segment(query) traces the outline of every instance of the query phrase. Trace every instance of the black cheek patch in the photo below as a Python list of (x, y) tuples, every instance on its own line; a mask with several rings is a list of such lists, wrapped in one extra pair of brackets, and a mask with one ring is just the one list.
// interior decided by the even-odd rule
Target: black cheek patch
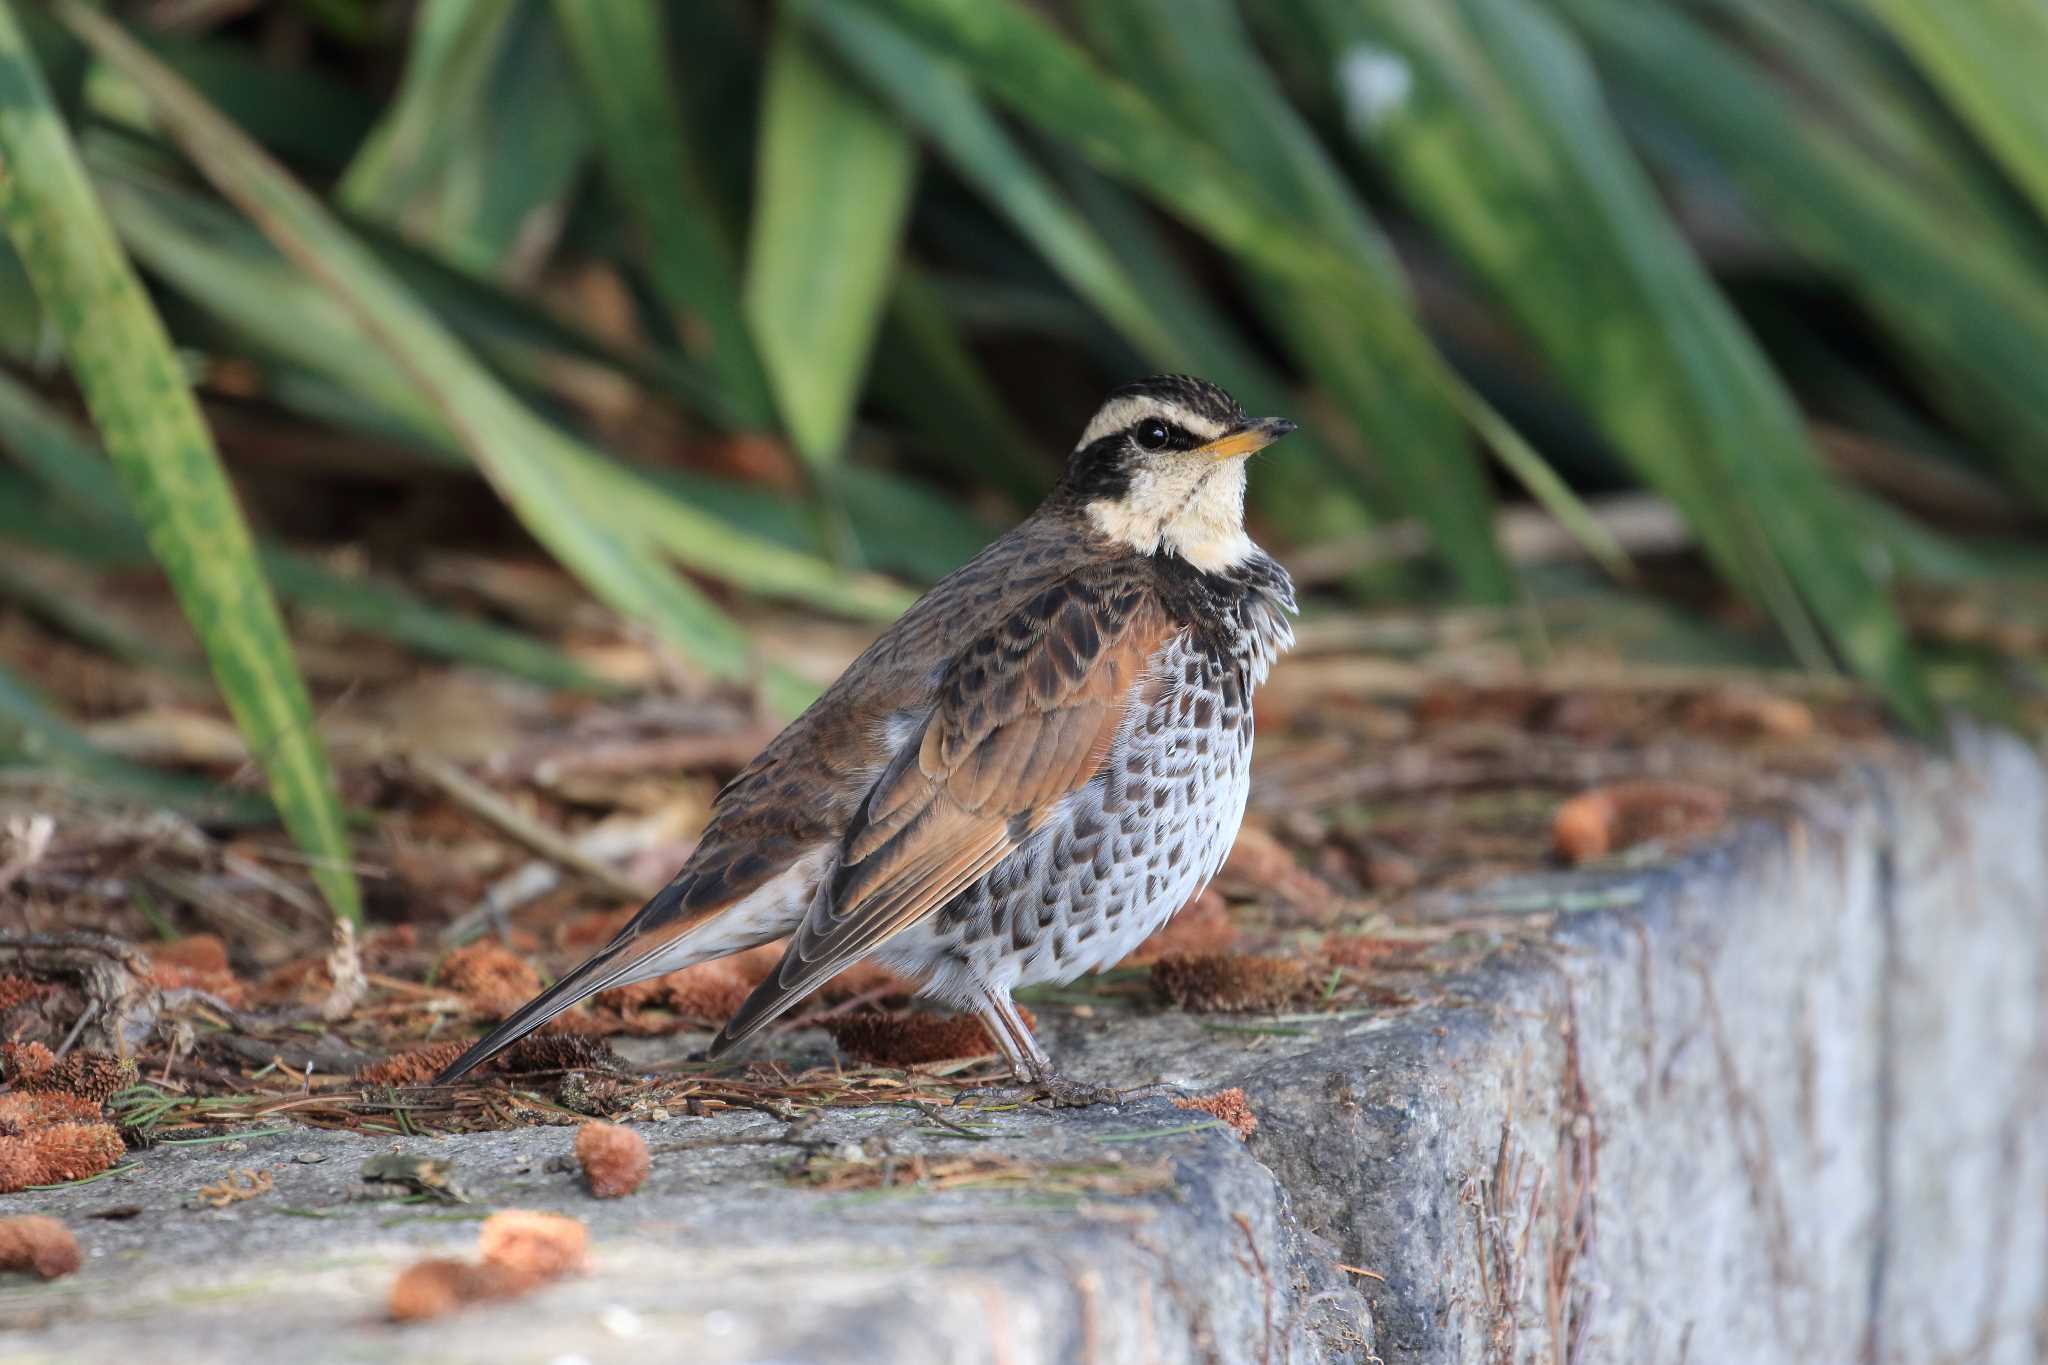
[(1085, 501), (1122, 499), (1129, 491), (1132, 475), (1127, 437), (1119, 432), (1100, 438), (1075, 452), (1070, 461), (1068, 477), (1071, 488)]

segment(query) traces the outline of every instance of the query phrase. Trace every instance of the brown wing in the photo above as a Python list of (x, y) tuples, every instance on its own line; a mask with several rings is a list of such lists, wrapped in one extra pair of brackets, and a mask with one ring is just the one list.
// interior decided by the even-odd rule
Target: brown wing
[(1132, 583), (1082, 574), (1054, 583), (958, 654), (940, 687), (937, 704), (922, 729), (905, 743), (873, 786), (846, 835), (830, 894), (815, 903), (775, 974), (763, 982), (716, 1040), (714, 1053), (750, 1035), (846, 966), (904, 928), (936, 911), (991, 870), (1051, 814), (1059, 802), (1094, 777), (1133, 704), (1148, 691), (1147, 667), (1173, 628), (1151, 594)]

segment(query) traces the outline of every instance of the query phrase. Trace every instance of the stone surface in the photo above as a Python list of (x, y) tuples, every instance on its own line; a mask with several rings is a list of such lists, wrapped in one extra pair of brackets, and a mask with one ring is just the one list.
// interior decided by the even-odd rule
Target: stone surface
[[(551, 1160), (568, 1154), (570, 1129), (397, 1143), (455, 1157), (482, 1208), (562, 1209), (591, 1225), (595, 1268), (527, 1297), (400, 1329), (380, 1320), (389, 1281), (412, 1257), (472, 1252), (472, 1212), (353, 1200), (363, 1140), (308, 1132), (145, 1154), (133, 1175), (0, 1203), (66, 1218), (88, 1250), (88, 1268), (68, 1281), (0, 1285), (0, 1359), (440, 1360), (1095, 1361), (2031, 1361), (2048, 1357), (2048, 787), (2038, 755), (2011, 739), (1966, 733), (1948, 757), (1909, 757), (1788, 795), (1781, 811), (1670, 867), (1518, 880), (1418, 914), (1544, 919), (1548, 933), (1445, 982), (1418, 1009), (1251, 1034), (1164, 1012), (1049, 1018), (1050, 1042), (1081, 1079), (1245, 1087), (1262, 1123), (1248, 1145), (1159, 1099), (1108, 1111), (998, 1115), (977, 1142), (899, 1108), (832, 1114), (795, 1138), (827, 1156), (850, 1141), (935, 1160), (994, 1154), (1062, 1172), (1030, 1188), (834, 1193), (791, 1182), (788, 1125), (763, 1113), (650, 1124), (655, 1173), (635, 1197), (597, 1202)], [(187, 1209), (192, 1191), (236, 1166), (273, 1170), (274, 1191), (223, 1211)]]

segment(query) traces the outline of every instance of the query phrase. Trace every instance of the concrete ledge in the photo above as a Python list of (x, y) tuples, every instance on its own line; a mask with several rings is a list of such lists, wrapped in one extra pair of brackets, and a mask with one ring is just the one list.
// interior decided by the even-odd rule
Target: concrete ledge
[(1470, 1003), (1421, 1013), (1245, 1077), (1265, 1124), (1253, 1148), (1295, 1195), (1299, 1212), (1352, 1262), (1381, 1270), (1385, 1284), (1368, 1284), (1379, 1354), (1391, 1361), (1566, 1360), (2033, 1361), (2048, 1357), (2048, 789), (2038, 755), (2012, 739), (1965, 732), (1953, 757), (1857, 773), (1678, 868), (1641, 877), (1634, 906), (1561, 917), (1546, 948), (1492, 965), (1458, 986)]
[[(570, 1360), (1149, 1361), (2030, 1361), (2048, 1357), (2048, 785), (2039, 756), (2014, 739), (1966, 731), (1949, 757), (1909, 757), (1816, 787), (1680, 865), (1617, 876), (1524, 879), (1417, 915), (1544, 916), (1547, 931), (1442, 985), (1422, 1008), (1249, 1041), (1172, 1013), (1055, 1021), (1057, 1045), (1091, 1078), (1245, 1086), (1262, 1123), (1248, 1146), (1160, 1101), (1108, 1112), (1000, 1116), (987, 1143), (968, 1141), (901, 1109), (828, 1114), (803, 1140), (947, 1158), (989, 1149), (1044, 1169), (1096, 1171), (1098, 1187), (837, 1195), (791, 1184), (788, 1145), (710, 1145), (782, 1133), (767, 1115), (673, 1120), (644, 1128), (652, 1143), (686, 1141), (632, 1200), (599, 1204), (546, 1164), (568, 1147), (563, 1129), (400, 1144), (455, 1154), (485, 1205), (564, 1208), (591, 1223), (599, 1270), (529, 1298), (403, 1331), (376, 1321), (392, 1273), (412, 1255), (467, 1249), (475, 1228), (415, 1209), (349, 1202), (363, 1142), (313, 1133), (254, 1139), (245, 1150), (154, 1151), (132, 1177), (5, 1204), (67, 1217), (92, 1253), (86, 1272), (55, 1285), (0, 1288), (0, 1351), (12, 1359), (178, 1355), (182, 1359)], [(196, 1186), (253, 1163), (277, 1168), (277, 1193), (222, 1212), (181, 1208)], [(124, 1222), (84, 1218), (114, 1204), (143, 1208)]]

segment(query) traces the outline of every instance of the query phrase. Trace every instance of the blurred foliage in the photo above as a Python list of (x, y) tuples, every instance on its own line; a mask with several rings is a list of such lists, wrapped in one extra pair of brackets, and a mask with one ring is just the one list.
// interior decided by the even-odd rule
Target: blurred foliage
[[(356, 453), (357, 484), (480, 478), (539, 547), (706, 676), (763, 682), (771, 707), (800, 705), (807, 686), (763, 663), (738, 610), (755, 597), (880, 622), (1037, 497), (1099, 393), (1142, 371), (1195, 371), (1305, 427), (1252, 481), (1262, 536), (1334, 569), (1320, 579), (1360, 598), (1528, 603), (1535, 584), (1497, 538), (1502, 504), (1533, 500), (1615, 577), (1660, 586), (1603, 507), (1637, 488), (1667, 498), (1711, 573), (1806, 666), (1855, 672), (1915, 726), (2010, 663), (1977, 648), (1927, 669), (1926, 589), (1998, 595), (2039, 580), (2048, 483), (2048, 127), (2032, 88), (2048, 43), (2041, 10), (1929, 0), (919, 0), (240, 0), (235, 4), (0, 0), (0, 138), (10, 250), (0, 261), (0, 448), (19, 469), (0, 483), (0, 541), (104, 571), (154, 554), (336, 910), (353, 905), (339, 806), (272, 595), (427, 652), (569, 689), (604, 686), (552, 644), (428, 598), (388, 550), (350, 574), (239, 511), (227, 474), (337, 478), (294, 452), (323, 440)], [(0, 678), (0, 727), (93, 768), (53, 703)], [(0, 592), (114, 654), (133, 643), (4, 572)], [(218, 455), (209, 427), (229, 417), (262, 433)], [(1373, 552), (1422, 535), (1423, 556)]]

